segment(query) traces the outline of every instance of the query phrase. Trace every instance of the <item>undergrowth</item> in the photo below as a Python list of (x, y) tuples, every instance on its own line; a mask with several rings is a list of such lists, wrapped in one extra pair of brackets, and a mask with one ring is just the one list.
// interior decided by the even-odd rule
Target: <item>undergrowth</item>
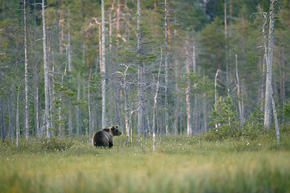
[(170, 193), (185, 192), (284, 192), (290, 192), (290, 138), (289, 127), (281, 127), (281, 145), (277, 145), (275, 132), (271, 130), (266, 132), (262, 130), (254, 137), (245, 133), (240, 136), (225, 135), (221, 137), (218, 131), (206, 133), (198, 133), (194, 136), (178, 135), (163, 136), (157, 135), (155, 152), (152, 151), (152, 137), (148, 134), (146, 138), (134, 135), (132, 143), (126, 143), (126, 136), (115, 137), (114, 148), (93, 148), (89, 139), (83, 138), (76, 139), (64, 138), (60, 140), (56, 138), (46, 139), (39, 139), (31, 137), (28, 144), (25, 138), (20, 138), (18, 148), (16, 148), (15, 141), (5, 140), (0, 143), (0, 192), (71, 192), (117, 192), (121, 193), (146, 192)]

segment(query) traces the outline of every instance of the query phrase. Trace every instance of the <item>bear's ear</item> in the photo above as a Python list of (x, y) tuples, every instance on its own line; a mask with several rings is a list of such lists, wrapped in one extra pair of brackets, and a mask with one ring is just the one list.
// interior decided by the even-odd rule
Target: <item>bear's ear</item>
[(115, 127), (113, 126), (112, 125), (111, 130), (115, 130)]
[(118, 125), (116, 125), (115, 128), (118, 129)]

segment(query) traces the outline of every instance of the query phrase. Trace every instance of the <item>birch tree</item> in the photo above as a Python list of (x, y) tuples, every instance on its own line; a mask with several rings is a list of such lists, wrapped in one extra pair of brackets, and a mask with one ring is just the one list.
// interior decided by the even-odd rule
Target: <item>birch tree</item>
[(244, 120), (241, 102), (241, 95), (240, 84), (238, 70), (238, 62), (237, 53), (235, 56), (236, 69), (236, 73), (237, 85), (236, 84), (237, 88), (237, 92), (238, 104), (239, 109), (240, 121), (240, 126), (243, 126)]
[(152, 148), (154, 152), (155, 150), (155, 145), (156, 141), (155, 136), (156, 131), (155, 133), (156, 120), (157, 106), (157, 101), (159, 89), (160, 83), (160, 76), (162, 60), (162, 48), (161, 50), (161, 57), (159, 67), (157, 81), (156, 85), (156, 89), (154, 98), (153, 113), (152, 130), (153, 143), (153, 147)]
[(104, 4), (104, 0), (101, 1), (102, 11), (102, 46), (102, 51), (101, 49), (102, 57), (102, 67), (101, 71), (102, 87), (102, 126), (103, 128), (106, 127), (106, 73), (105, 56), (105, 15)]
[(27, 33), (26, 16), (26, 1), (24, 0), (24, 34), (24, 45), (25, 63), (25, 136), (28, 142), (29, 142), (29, 120), (28, 103), (29, 103), (28, 98), (28, 66), (27, 49)]
[(50, 134), (49, 127), (50, 123), (49, 122), (49, 86), (48, 69), (47, 53), (46, 36), (46, 30), (45, 13), (45, 0), (42, 0), (42, 13), (43, 31), (43, 54), (44, 72), (44, 78), (45, 96), (45, 121), (46, 137), (49, 138), (50, 138)]
[(168, 136), (169, 132), (169, 117), (168, 100), (168, 31), (167, 14), (167, 0), (165, 0), (165, 16), (164, 20), (165, 24), (164, 23), (165, 33), (165, 128), (166, 136)]
[(270, 127), (271, 119), (271, 106), (272, 98), (271, 100), (272, 94), (271, 96), (272, 86), (272, 70), (273, 56), (274, 28), (274, 22), (275, 24), (274, 15), (275, 17), (274, 10), (274, 6), (275, 0), (271, 0), (270, 8), (269, 21), (269, 26), (268, 45), (264, 48), (266, 49), (267, 47), (267, 53), (266, 62), (267, 66), (266, 79), (266, 83), (265, 102), (264, 123), (264, 127), (267, 129), (271, 128)]
[[(34, 90), (35, 88), (34, 97), (34, 103), (35, 125), (36, 136), (38, 136), (38, 137), (43, 134), (40, 130), (39, 127), (39, 95), (38, 78), (38, 71), (37, 54), (36, 36), (36, 32), (34, 29), (34, 64), (33, 68), (34, 78)], [(36, 15), (34, 15), (34, 28), (36, 28)], [(36, 0), (34, 0), (34, 11), (36, 8)]]
[(188, 57), (189, 57), (188, 50), (188, 42), (186, 42), (187, 46), (186, 47), (186, 73), (188, 76), (186, 90), (186, 104), (187, 120), (187, 135), (192, 135), (192, 123), (191, 108), (191, 104), (190, 95), (191, 91), (190, 86), (191, 86), (190, 81), (189, 74), (190, 76), (190, 65)]
[(140, 0), (137, 0), (137, 48), (138, 66), (138, 134), (140, 134), (143, 130), (143, 96), (144, 98), (143, 91), (143, 65), (139, 58), (141, 57), (141, 50), (142, 50), (141, 46), (142, 34), (142, 30), (140, 24), (141, 20), (140, 5)]

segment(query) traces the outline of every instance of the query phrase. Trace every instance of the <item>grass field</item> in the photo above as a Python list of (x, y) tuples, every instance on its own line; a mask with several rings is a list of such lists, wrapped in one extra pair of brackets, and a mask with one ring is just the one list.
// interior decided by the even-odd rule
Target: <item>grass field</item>
[(110, 149), (93, 148), (90, 144), (79, 141), (74, 141), (71, 147), (63, 151), (49, 151), (45, 149), (38, 149), (38, 141), (31, 139), (30, 146), (25, 146), (23, 141), (18, 150), (6, 144), (1, 146), (0, 167), (0, 192), (38, 192), (110, 192), (114, 193), (147, 192), (157, 193), (196, 192), (290, 192), (290, 137), (282, 137), (281, 144), (278, 148), (274, 137), (266, 136), (254, 140), (242, 139), (230, 139), (219, 141), (208, 141), (203, 138), (182, 136), (158, 137), (157, 142), (157, 148), (155, 152), (151, 151), (152, 144), (150, 136), (138, 142), (137, 136), (132, 145), (124, 145), (125, 137), (116, 138), (114, 147)]

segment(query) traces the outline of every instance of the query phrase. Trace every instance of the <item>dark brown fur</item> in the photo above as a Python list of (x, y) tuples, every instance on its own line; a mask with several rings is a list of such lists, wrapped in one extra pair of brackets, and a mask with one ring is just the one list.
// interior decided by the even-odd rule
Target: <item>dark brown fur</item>
[(113, 145), (113, 137), (115, 136), (119, 136), (123, 133), (118, 130), (118, 126), (114, 126), (110, 128), (105, 128), (101, 130), (96, 132), (92, 138), (93, 146), (109, 147), (110, 149)]

